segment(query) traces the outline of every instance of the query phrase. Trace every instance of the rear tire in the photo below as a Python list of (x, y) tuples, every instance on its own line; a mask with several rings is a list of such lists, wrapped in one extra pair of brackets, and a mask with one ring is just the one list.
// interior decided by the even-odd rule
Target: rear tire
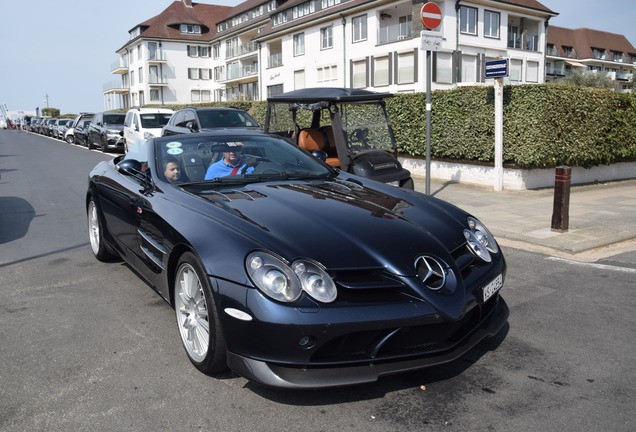
[(177, 323), (182, 342), (189, 359), (196, 368), (206, 374), (211, 375), (227, 370), (226, 353), (226, 345), (218, 316), (215, 302), (206, 273), (196, 257), (191, 252), (186, 252), (180, 257), (177, 267), (174, 283), (174, 305)]
[(104, 262), (113, 261), (117, 256), (109, 250), (104, 240), (103, 231), (103, 225), (97, 205), (92, 197), (87, 205), (87, 216), (89, 236), (92, 251), (97, 260)]

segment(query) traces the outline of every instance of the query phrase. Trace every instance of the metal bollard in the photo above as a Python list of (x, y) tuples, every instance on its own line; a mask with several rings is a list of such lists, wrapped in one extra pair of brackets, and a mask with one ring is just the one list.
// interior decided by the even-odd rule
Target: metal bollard
[(571, 168), (566, 166), (560, 166), (556, 168), (555, 179), (554, 201), (551, 228), (554, 231), (567, 232), (569, 228), (569, 207), (570, 197), (571, 175)]

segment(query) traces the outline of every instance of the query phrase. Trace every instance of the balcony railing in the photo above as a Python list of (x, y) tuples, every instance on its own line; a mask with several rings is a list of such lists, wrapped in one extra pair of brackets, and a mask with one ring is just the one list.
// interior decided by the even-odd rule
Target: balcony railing
[(152, 86), (153, 85), (159, 85), (159, 86), (163, 85), (167, 85), (168, 83), (167, 79), (164, 77), (160, 77), (153, 75), (149, 75), (148, 78), (148, 84)]
[(228, 47), (226, 54), (226, 58), (230, 58), (239, 56), (251, 53), (256, 52), (258, 47), (257, 43), (253, 42), (243, 44), (236, 46), (232, 46)]
[(122, 74), (128, 73), (128, 62), (123, 60), (113, 62), (111, 65), (111, 73), (115, 73)]
[(232, 68), (228, 68), (227, 73), (227, 80), (239, 79), (242, 78), (257, 75), (258, 73), (258, 65), (247, 65), (249, 66), (236, 67)]
[(268, 67), (271, 68), (279, 67), (283, 65), (282, 57), (282, 53), (274, 53), (269, 56), (268, 61)]
[(112, 82), (105, 83), (103, 86), (103, 93), (118, 93), (116, 94), (128, 93), (130, 89), (130, 87), (127, 83), (123, 83), (120, 81), (110, 81)]
[(411, 38), (411, 26), (405, 23), (401, 24), (397, 24), (381, 26), (378, 30), (377, 38), (379, 44), (391, 43)]
[(151, 62), (163, 62), (167, 61), (166, 55), (165, 52), (161, 51), (157, 51), (153, 53), (149, 53), (149, 56), (148, 61)]

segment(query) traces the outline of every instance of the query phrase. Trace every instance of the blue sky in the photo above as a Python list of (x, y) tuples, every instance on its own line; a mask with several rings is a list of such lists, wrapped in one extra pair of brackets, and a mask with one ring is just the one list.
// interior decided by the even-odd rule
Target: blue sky
[[(104, 108), (102, 92), (104, 84), (116, 81), (119, 77), (110, 73), (111, 66), (118, 58), (115, 51), (127, 42), (129, 30), (136, 25), (158, 14), (170, 5), (173, 0), (115, 0), (82, 2), (74, 0), (21, 0), (17, 1), (2, 1), (0, 8), (0, 39), (3, 49), (0, 65), (0, 103), (6, 103), (10, 111), (19, 110), (33, 111), (36, 107), (45, 108), (45, 97), (48, 93), (49, 106), (59, 108), (63, 114), (84, 111), (99, 111)], [(549, 22), (554, 25), (571, 28), (586, 27), (622, 34), (636, 47), (636, 27), (633, 23), (636, 15), (636, 2), (632, 0), (606, 0), (596, 5), (594, 13), (590, 4), (579, 0), (540, 0), (544, 5), (561, 14)], [(207, 0), (202, 3), (229, 5), (239, 4), (238, 0)]]

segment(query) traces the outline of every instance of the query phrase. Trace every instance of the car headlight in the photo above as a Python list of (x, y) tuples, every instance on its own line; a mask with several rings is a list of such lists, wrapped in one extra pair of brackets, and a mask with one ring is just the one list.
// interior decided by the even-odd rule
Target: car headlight
[(248, 274), (253, 283), (265, 294), (275, 300), (285, 302), (292, 302), (298, 299), (303, 291), (316, 300), (325, 303), (332, 302), (337, 297), (337, 291), (334, 282), (319, 263), (306, 259), (299, 259), (289, 265), (281, 259), (269, 253), (258, 251), (248, 255), (246, 259), (246, 266)]
[(490, 262), (492, 259), (490, 254), (497, 254), (499, 250), (498, 246), (493, 236), (487, 228), (478, 220), (472, 217), (467, 217), (468, 229), (464, 229), (464, 235), (467, 241), (468, 246), (471, 251), (485, 262)]

